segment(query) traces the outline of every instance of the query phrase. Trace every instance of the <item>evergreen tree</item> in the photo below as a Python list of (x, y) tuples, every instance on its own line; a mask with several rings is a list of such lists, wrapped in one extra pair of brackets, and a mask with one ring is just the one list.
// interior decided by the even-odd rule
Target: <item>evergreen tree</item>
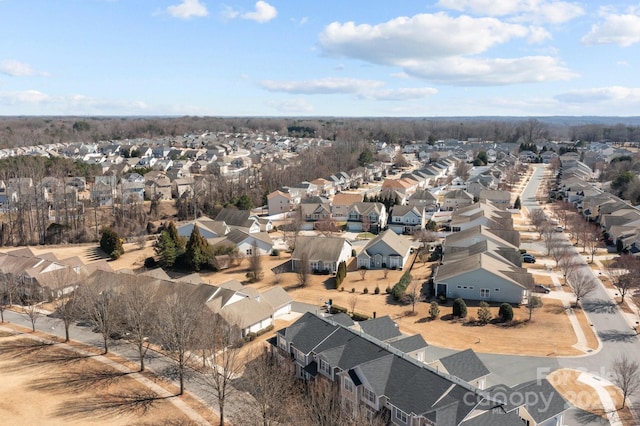
[(117, 233), (110, 227), (107, 227), (102, 229), (102, 235), (100, 241), (100, 248), (106, 253), (113, 259), (119, 258), (124, 252), (121, 239)]
[(347, 272), (346, 263), (343, 261), (339, 263), (338, 268), (336, 275), (336, 280), (337, 286), (340, 286), (344, 280), (345, 276), (346, 278)]
[(466, 304), (462, 298), (458, 298), (454, 300), (452, 308), (452, 313), (453, 317), (463, 318), (466, 317), (467, 313), (467, 308)]
[(207, 264), (209, 260), (208, 249), (208, 243), (200, 233), (198, 226), (194, 224), (194, 228), (186, 245), (185, 258), (188, 265), (196, 271), (200, 270), (201, 266)]
[(515, 200), (513, 208), (518, 210), (521, 209), (521, 200), (519, 195)]
[(185, 250), (186, 239), (178, 234), (178, 232), (174, 222), (170, 221), (167, 227), (167, 231), (176, 248), (180, 252)]
[(173, 239), (172, 238), (169, 230), (164, 230), (160, 235), (154, 246), (154, 250), (157, 256), (158, 255), (160, 259), (160, 263), (163, 267), (170, 268), (174, 266), (176, 259), (178, 255), (178, 249)]

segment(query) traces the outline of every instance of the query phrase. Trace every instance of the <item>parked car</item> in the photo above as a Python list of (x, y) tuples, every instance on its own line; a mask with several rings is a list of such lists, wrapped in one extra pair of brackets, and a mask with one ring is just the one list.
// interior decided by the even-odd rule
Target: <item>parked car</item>
[(530, 254), (522, 254), (522, 261), (526, 263), (535, 263), (536, 261), (536, 257)]
[(548, 287), (541, 284), (536, 284), (534, 288), (534, 291), (538, 293), (543, 293), (547, 294), (550, 293), (551, 289)]
[(563, 232), (564, 230), (562, 226), (559, 226), (555, 227), (555, 232)]

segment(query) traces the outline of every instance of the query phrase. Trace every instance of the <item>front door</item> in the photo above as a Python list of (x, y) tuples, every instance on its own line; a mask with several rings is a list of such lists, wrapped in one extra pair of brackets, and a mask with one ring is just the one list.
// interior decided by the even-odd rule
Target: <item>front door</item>
[(445, 284), (438, 283), (437, 285), (437, 289), (436, 296), (440, 295), (441, 294), (445, 296), (447, 295), (446, 290), (447, 292), (447, 285)]

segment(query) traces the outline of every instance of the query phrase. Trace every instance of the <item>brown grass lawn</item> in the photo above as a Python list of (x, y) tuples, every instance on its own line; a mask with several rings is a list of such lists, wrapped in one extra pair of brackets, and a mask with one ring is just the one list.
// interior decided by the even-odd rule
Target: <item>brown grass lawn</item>
[(128, 375), (102, 363), (59, 346), (46, 344), (21, 336), (2, 333), (0, 337), (0, 368), (2, 372), (2, 385), (0, 389), (0, 416), (3, 424), (32, 424), (67, 425), (177, 424), (189, 425), (194, 423), (167, 399), (161, 398), (157, 394)]
[[(325, 301), (332, 299), (334, 304), (351, 310), (351, 303), (355, 298), (355, 312), (371, 316), (375, 312), (377, 316), (388, 315), (397, 321), (402, 331), (409, 334), (421, 334), (429, 344), (456, 349), (472, 348), (476, 351), (509, 354), (526, 354), (542, 356), (577, 355), (583, 353), (572, 347), (577, 341), (561, 302), (545, 298), (545, 306), (535, 311), (531, 322), (524, 322), (529, 317), (524, 307), (514, 307), (515, 318), (522, 322), (510, 328), (499, 324), (490, 324), (483, 326), (472, 326), (448, 320), (451, 312), (451, 303), (440, 307), (441, 317), (433, 322), (428, 319), (429, 303), (421, 302), (416, 303), (415, 315), (409, 315), (412, 306), (395, 302), (385, 291), (387, 286), (392, 287), (399, 279), (404, 271), (388, 271), (386, 279), (382, 270), (368, 270), (363, 281), (352, 265), (343, 285), (344, 291), (333, 289), (333, 277), (324, 275), (311, 275), (309, 284), (305, 288), (298, 287), (298, 276), (294, 273), (282, 273), (277, 279), (270, 269), (289, 260), (290, 254), (284, 254), (279, 258), (263, 257), (263, 266), (265, 275), (262, 281), (247, 285), (264, 290), (274, 285), (282, 285), (296, 300), (317, 306), (319, 313)], [(217, 273), (205, 273), (202, 278), (214, 285), (230, 279), (244, 280), (248, 264), (246, 260), (241, 266)], [(421, 286), (431, 274), (431, 264), (416, 262), (411, 273), (415, 281)], [(477, 317), (477, 307), (469, 306), (469, 316)], [(586, 335), (593, 334), (585, 319)], [(499, 306), (492, 306), (492, 312), (496, 317)], [(592, 347), (597, 348), (597, 341), (593, 335)], [(380, 294), (373, 294), (376, 286), (380, 289)], [(363, 294), (366, 287), (369, 294)], [(512, 343), (517, 340), (518, 346)]]
[[(548, 380), (561, 395), (575, 406), (605, 420), (605, 424), (609, 422), (600, 399), (595, 389), (584, 383), (578, 382), (578, 378), (582, 372), (577, 370), (567, 369), (560, 369), (553, 372), (547, 376)], [(618, 410), (618, 414), (624, 426), (632, 426), (636, 424), (628, 407), (622, 410)], [(611, 396), (616, 407), (622, 407), (622, 395), (618, 388), (611, 386), (604, 387)]]
[(550, 276), (546, 275), (539, 275), (534, 273), (533, 275), (532, 273), (535, 283), (536, 283), (552, 287), (553, 286), (553, 282)]

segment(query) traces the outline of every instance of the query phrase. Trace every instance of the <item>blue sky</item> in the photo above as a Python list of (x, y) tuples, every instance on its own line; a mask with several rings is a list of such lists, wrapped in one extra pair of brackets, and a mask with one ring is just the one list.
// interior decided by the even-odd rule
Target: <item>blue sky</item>
[(527, 116), (573, 115), (640, 116), (640, 2), (620, 1), (489, 0), (391, 1), (369, 0), (281, 1), (141, 0), (0, 0), (0, 115), (204, 115), (227, 116)]

